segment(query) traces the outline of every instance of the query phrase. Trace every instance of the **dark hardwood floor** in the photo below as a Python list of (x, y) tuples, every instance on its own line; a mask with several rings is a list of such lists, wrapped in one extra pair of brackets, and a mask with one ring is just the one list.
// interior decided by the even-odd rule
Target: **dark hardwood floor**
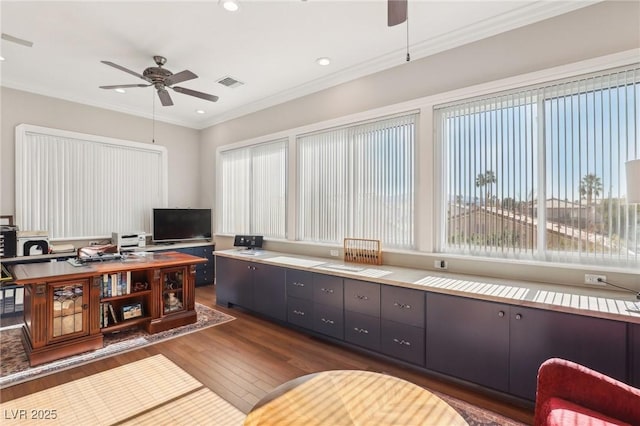
[(125, 353), (0, 390), (0, 401), (6, 401), (141, 359), (156, 354), (163, 354), (198, 380), (245, 413), (268, 392), (284, 382), (303, 375), (323, 370), (340, 369), (358, 369), (383, 372), (408, 380), (424, 387), (450, 395), (525, 423), (532, 424), (533, 414), (531, 409), (510, 404), (469, 388), (428, 376), (411, 368), (358, 352), (282, 327), (235, 309), (225, 309), (215, 305), (215, 292), (213, 286), (196, 288), (196, 300), (200, 303), (210, 306), (233, 315), (237, 320), (143, 348)]

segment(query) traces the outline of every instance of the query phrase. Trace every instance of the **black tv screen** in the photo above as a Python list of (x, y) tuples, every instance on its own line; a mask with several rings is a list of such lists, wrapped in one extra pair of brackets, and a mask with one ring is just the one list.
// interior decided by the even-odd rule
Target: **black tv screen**
[(154, 208), (152, 212), (152, 230), (154, 242), (172, 242), (207, 239), (211, 239), (212, 235), (211, 214), (211, 209), (190, 209), (168, 208)]

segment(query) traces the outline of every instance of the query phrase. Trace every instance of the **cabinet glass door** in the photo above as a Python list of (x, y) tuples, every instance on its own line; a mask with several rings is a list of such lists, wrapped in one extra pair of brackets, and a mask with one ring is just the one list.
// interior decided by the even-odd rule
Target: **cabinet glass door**
[(163, 314), (169, 314), (175, 312), (184, 310), (184, 290), (185, 268), (177, 268), (179, 269), (164, 270), (162, 274), (163, 298)]
[(52, 339), (58, 339), (80, 334), (86, 334), (87, 327), (86, 304), (88, 300), (87, 282), (74, 282), (63, 283), (50, 287), (51, 313), (51, 324), (49, 336)]

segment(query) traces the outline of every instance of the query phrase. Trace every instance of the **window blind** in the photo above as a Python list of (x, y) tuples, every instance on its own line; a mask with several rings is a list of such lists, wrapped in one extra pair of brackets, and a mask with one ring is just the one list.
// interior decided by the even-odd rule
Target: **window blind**
[(416, 114), (410, 114), (347, 127), (334, 129), (298, 137), (298, 239), (306, 241), (342, 244), (344, 237), (380, 239), (385, 247), (404, 248), (414, 248), (414, 174), (415, 128)]
[(257, 234), (274, 238), (286, 238), (286, 181), (287, 159), (287, 140), (280, 140), (273, 142), (220, 152), (220, 189), (218, 199), (218, 232), (229, 234)]
[(624, 162), (640, 157), (640, 71), (637, 65), (490, 96), (468, 100), (436, 108), (439, 142), (443, 148), (444, 181), (442, 203), (446, 225), (440, 244), (443, 251), (490, 255), (509, 255), (546, 260), (632, 264), (640, 263), (640, 229), (638, 207), (625, 203), (626, 186), (638, 183), (625, 182)]
[(21, 124), (17, 129), (16, 148), (16, 221), (22, 230), (46, 230), (52, 240), (67, 239), (110, 238), (112, 232), (150, 232), (150, 212), (153, 207), (165, 207), (167, 202), (167, 169), (165, 148), (147, 144), (118, 140)]

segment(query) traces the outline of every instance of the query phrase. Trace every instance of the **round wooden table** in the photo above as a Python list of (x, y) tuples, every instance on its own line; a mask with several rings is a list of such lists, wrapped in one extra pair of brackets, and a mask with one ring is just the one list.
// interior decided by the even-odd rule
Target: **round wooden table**
[(335, 370), (306, 375), (281, 385), (258, 402), (247, 416), (244, 426), (291, 425), (370, 425), (374, 426), (391, 425), (468, 425), (461, 415), (443, 400), (425, 389), (407, 381), (388, 375), (365, 371), (353, 370)]

